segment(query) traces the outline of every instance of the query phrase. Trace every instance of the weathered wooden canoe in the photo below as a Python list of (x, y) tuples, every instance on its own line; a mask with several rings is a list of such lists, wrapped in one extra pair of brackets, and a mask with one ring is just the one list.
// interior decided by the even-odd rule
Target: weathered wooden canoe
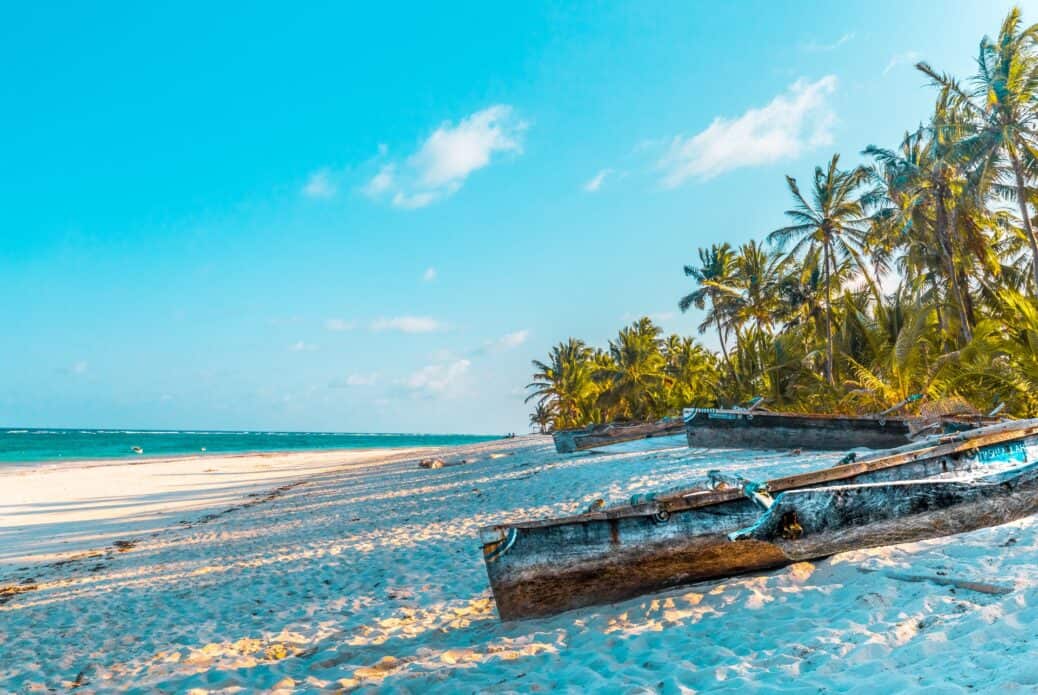
[(591, 425), (581, 428), (562, 430), (552, 433), (557, 453), (571, 453), (592, 448), (632, 441), (678, 435), (684, 432), (685, 426), (681, 418), (674, 417), (648, 422), (618, 423)]
[(841, 450), (860, 447), (887, 448), (899, 446), (909, 442), (914, 433), (912, 417), (847, 416), (783, 413), (734, 409), (687, 408), (682, 412), (689, 447), (773, 449)]
[(500, 617), (506, 620), (548, 615), (579, 607), (617, 601), (679, 585), (775, 568), (797, 561), (827, 556), (841, 551), (932, 538), (1004, 523), (1038, 511), (1038, 420), (1026, 420), (940, 436), (817, 471), (722, 489), (689, 489), (642, 502), (567, 518), (495, 526), (481, 529), (484, 559)]

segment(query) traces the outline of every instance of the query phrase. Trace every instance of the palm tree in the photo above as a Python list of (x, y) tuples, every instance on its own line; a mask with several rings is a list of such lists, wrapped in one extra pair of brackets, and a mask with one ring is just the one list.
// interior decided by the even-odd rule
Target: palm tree
[[(941, 119), (943, 105), (939, 100), (935, 117), (929, 126), (906, 134), (897, 151), (869, 145), (862, 153), (873, 157), (881, 167), (877, 177), (885, 200), (892, 205), (878, 210), (877, 215), (886, 218), (898, 239), (909, 244), (922, 241), (924, 246), (915, 249), (923, 253), (908, 257), (918, 262), (935, 258), (955, 298), (954, 305), (958, 315), (963, 341), (970, 341), (970, 323), (963, 289), (956, 266), (957, 249), (952, 237), (955, 228), (948, 218), (956, 216), (951, 210), (959, 200), (958, 194), (962, 187), (960, 159), (952, 131)], [(935, 274), (929, 273), (933, 286), (937, 286)]]
[(979, 166), (1004, 169), (1009, 178), (1019, 210), (1024, 236), (1031, 250), (1032, 262), (1032, 275), (1038, 288), (1038, 246), (1028, 205), (1027, 171), (1029, 164), (1037, 158), (1035, 132), (1038, 127), (1038, 112), (1035, 108), (1038, 97), (1038, 23), (1024, 28), (1019, 8), (1013, 7), (1007, 15), (996, 38), (984, 37), (980, 44), (976, 73), (971, 77), (972, 89), (967, 91), (950, 75), (939, 73), (925, 62), (918, 63), (917, 68), (939, 86), (954, 106), (961, 109), (973, 122), (976, 132), (963, 140), (961, 147)]
[(537, 405), (549, 408), (553, 415), (553, 429), (563, 429), (584, 424), (597, 395), (597, 389), (592, 377), (591, 360), (595, 352), (581, 340), (571, 339), (552, 348), (547, 363), (537, 360), (532, 361), (535, 371), (532, 382), (525, 388), (533, 390), (524, 401), (537, 400)]
[(601, 397), (604, 403), (621, 419), (645, 420), (663, 414), (659, 412), (666, 379), (664, 371), (666, 363), (662, 350), (661, 329), (648, 318), (644, 317), (620, 330), (616, 339), (608, 344), (612, 365), (597, 370), (594, 377), (604, 386)]
[(936, 314), (932, 306), (911, 298), (902, 287), (893, 295), (889, 309), (882, 313), (885, 322), (870, 317), (860, 310), (848, 311), (849, 324), (854, 325), (865, 344), (859, 360), (847, 357), (851, 373), (845, 385), (848, 390), (843, 402), (854, 403), (872, 413), (898, 403), (916, 393), (922, 393), (932, 397), (940, 396), (934, 383), (945, 361), (941, 354), (939, 333), (935, 330)]
[(551, 403), (538, 403), (529, 417), (530, 426), (537, 427), (540, 434), (546, 434), (550, 432), (552, 428), (552, 424), (555, 417)]
[[(838, 155), (816, 169), (810, 185), (786, 178), (793, 201), (785, 226), (769, 234), (770, 247), (751, 241), (736, 248), (723, 242), (698, 250), (698, 262), (683, 269), (696, 285), (678, 303), (683, 312), (695, 306), (706, 313), (698, 332), (717, 331), (719, 346), (716, 356), (689, 337), (662, 336), (647, 318), (625, 328), (602, 351), (572, 339), (555, 347), (545, 363), (537, 362), (532, 389), (540, 407), (530, 418), (547, 429), (609, 419), (631, 419), (671, 414), (684, 405), (726, 405), (764, 394), (772, 406), (793, 412), (875, 411), (921, 391), (933, 399), (926, 409), (954, 401), (993, 405), (1004, 400), (1006, 415), (1038, 416), (1038, 211), (1038, 25), (1024, 26), (1019, 10), (1012, 10), (995, 38), (982, 39), (976, 71), (965, 86), (923, 64), (917, 65), (939, 88), (932, 114), (891, 149), (871, 145), (863, 152), (872, 158), (871, 168), (840, 169)], [(893, 294), (878, 285), (880, 274), (899, 283)]]
[(666, 401), (671, 411), (678, 412), (684, 407), (713, 405), (716, 400), (717, 373), (715, 356), (691, 338), (671, 334), (664, 343), (664, 354), (666, 362), (664, 369), (668, 382)]
[(740, 246), (734, 260), (734, 266), (728, 288), (729, 293), (734, 293), (734, 320), (737, 327), (749, 323), (771, 334), (778, 313), (780, 301), (778, 291), (785, 259), (777, 251), (771, 251), (754, 239)]
[(713, 244), (709, 249), (698, 248), (699, 266), (684, 265), (684, 274), (696, 280), (699, 288), (679, 299), (679, 308), (684, 313), (694, 306), (699, 309), (704, 309), (708, 300), (710, 305), (706, 318), (698, 329), (702, 335), (712, 323), (717, 331), (723, 358), (727, 368), (732, 371), (726, 344), (727, 330), (724, 324), (726, 313), (730, 308), (730, 302), (724, 302), (728, 295), (723, 287), (730, 279), (735, 260), (732, 248), (729, 243)]
[(785, 213), (795, 224), (772, 231), (767, 238), (781, 250), (791, 241), (796, 240), (788, 256), (791, 261), (820, 249), (823, 260), (826, 314), (826, 357), (825, 376), (830, 384), (834, 385), (832, 334), (832, 281), (837, 269), (837, 261), (848, 256), (853, 259), (857, 269), (864, 277), (878, 299), (879, 291), (862, 256), (866, 247), (868, 230), (866, 213), (858, 193), (860, 187), (868, 179), (868, 171), (861, 166), (847, 172), (839, 169), (839, 155), (834, 153), (826, 169), (816, 166), (811, 193), (812, 202), (806, 200), (794, 178), (787, 175), (786, 181), (795, 201), (794, 207)]
[(1010, 404), (1006, 411), (1032, 417), (1038, 410), (1038, 299), (1023, 295), (1011, 289), (1003, 289), (997, 298), (1000, 304), (991, 317), (979, 322), (976, 328), (973, 341), (954, 356), (959, 363), (957, 372), (951, 380), (954, 387), (973, 396), (971, 400), (992, 405), (1003, 400)]

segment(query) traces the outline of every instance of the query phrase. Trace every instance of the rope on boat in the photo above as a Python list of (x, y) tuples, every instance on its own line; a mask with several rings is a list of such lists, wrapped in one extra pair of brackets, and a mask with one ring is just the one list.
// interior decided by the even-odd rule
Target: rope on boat
[(484, 551), (485, 559), (486, 562), (493, 562), (506, 553), (514, 544), (517, 538), (517, 531), (514, 527), (509, 529), (506, 538), (499, 542), (488, 552)]
[(744, 495), (760, 507), (766, 510), (770, 508), (774, 502), (766, 483), (753, 481), (739, 475), (726, 474), (719, 470), (715, 469), (708, 471), (708, 478), (713, 489), (718, 490), (733, 488), (740, 489)]
[(878, 414), (880, 416), (884, 416), (897, 411), (909, 404), (917, 401), (923, 398), (923, 394), (916, 393), (908, 396), (903, 400)]

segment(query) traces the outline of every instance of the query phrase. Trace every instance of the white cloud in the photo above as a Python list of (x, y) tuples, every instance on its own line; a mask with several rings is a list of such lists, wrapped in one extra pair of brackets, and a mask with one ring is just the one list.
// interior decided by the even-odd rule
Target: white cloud
[(525, 329), (504, 335), (495, 342), (496, 345), (503, 349), (512, 349), (519, 346), (525, 342), (529, 335), (529, 331)]
[(401, 163), (395, 162), (385, 163), (361, 190), (370, 197), (378, 199), (392, 192), (390, 199), (395, 207), (410, 209), (423, 207), (452, 194), (460, 189), (470, 174), (489, 165), (497, 153), (522, 153), (522, 135), (528, 125), (514, 116), (512, 107), (507, 105), (494, 105), (463, 118), (455, 125), (449, 122), (442, 123), (414, 153)]
[(910, 50), (903, 53), (896, 54), (892, 56), (884, 69), (882, 73), (884, 76), (900, 65), (913, 65), (919, 61), (923, 56), (914, 50)]
[(87, 373), (88, 369), (88, 362), (81, 360), (75, 362), (71, 365), (55, 368), (55, 372), (70, 375), (83, 375)]
[(607, 177), (613, 173), (613, 169), (608, 168), (600, 170), (600, 171), (583, 185), (583, 190), (587, 192), (597, 192), (601, 187)]
[(295, 352), (314, 351), (318, 349), (318, 346), (311, 344), (305, 342), (300, 340), (290, 346), (289, 345), (289, 350)]
[(377, 197), (392, 188), (394, 184), (395, 165), (391, 163), (382, 166), (379, 172), (361, 189), (365, 194), (371, 197)]
[(458, 384), (459, 380), (468, 372), (471, 362), (466, 359), (461, 359), (451, 363), (428, 365), (412, 373), (404, 382), (407, 388), (413, 392), (429, 395), (445, 395), (454, 390)]
[(433, 267), (428, 267), (424, 272), (422, 278), (425, 282), (430, 282), (436, 279), (437, 275), (437, 270)]
[(401, 191), (397, 191), (392, 198), (392, 204), (396, 207), (406, 209), (417, 209), (429, 205), (440, 197), (437, 193), (425, 191), (412, 194), (408, 194)]
[(834, 42), (825, 44), (814, 41), (810, 41), (801, 45), (802, 49), (808, 52), (826, 52), (834, 50), (851, 41), (855, 36), (854, 32), (844, 34)]
[(371, 329), (376, 332), (392, 330), (413, 334), (418, 333), (426, 333), (446, 330), (446, 324), (430, 317), (408, 316), (387, 318), (380, 318), (372, 322)]
[(716, 117), (709, 127), (692, 137), (675, 136), (657, 165), (663, 172), (662, 184), (668, 188), (677, 187), (690, 178), (705, 180), (734, 169), (767, 164), (796, 157), (805, 151), (832, 142), (831, 128), (836, 118), (827, 99), (836, 90), (836, 76), (830, 75), (812, 83), (801, 79), (792, 84), (786, 92), (777, 96), (764, 107), (750, 109), (735, 119)]
[(333, 381), (328, 385), (332, 388), (344, 388), (360, 386), (370, 386), (376, 384), (378, 379), (378, 375), (375, 371), (370, 373), (357, 373), (351, 374), (343, 379), (338, 379)]
[(326, 168), (312, 173), (307, 182), (302, 188), (302, 192), (304, 196), (315, 199), (328, 199), (334, 197), (337, 191), (337, 187), (331, 178), (331, 172)]
[(469, 351), (469, 356), (481, 356), (490, 353), (506, 351), (513, 349), (525, 343), (530, 333), (527, 329), (523, 329), (505, 335), (495, 340), (486, 341), (482, 346)]
[(504, 105), (496, 105), (475, 113), (464, 119), (456, 127), (445, 122), (428, 138), (418, 152), (409, 159), (409, 163), (417, 169), (420, 175), (420, 182), (427, 187), (434, 188), (460, 183), (471, 173), (486, 166), (495, 152), (521, 151), (520, 136), (526, 125), (512, 118), (512, 107)]
[(354, 322), (345, 320), (340, 318), (329, 318), (323, 323), (327, 331), (340, 332), (352, 330), (355, 326)]
[(452, 361), (459, 358), (461, 356), (449, 349), (441, 348), (436, 350), (429, 356), (429, 360), (433, 362), (445, 362)]

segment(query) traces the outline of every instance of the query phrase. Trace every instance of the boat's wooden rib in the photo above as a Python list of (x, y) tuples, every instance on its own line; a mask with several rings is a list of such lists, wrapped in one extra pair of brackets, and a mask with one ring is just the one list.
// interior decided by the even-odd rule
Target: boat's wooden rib
[(765, 483), (775, 502), (765, 512), (740, 489), (682, 491), (642, 503), (566, 518), (489, 527), (481, 531), (487, 570), (502, 620), (547, 615), (577, 607), (615, 601), (682, 584), (778, 567), (796, 560), (819, 557), (849, 549), (934, 537), (1001, 523), (1034, 512), (1038, 501), (1038, 420), (1010, 423), (937, 438), (827, 469), (776, 479)]
[(586, 427), (563, 430), (552, 433), (557, 453), (572, 453), (597, 447), (639, 440), (683, 434), (685, 426), (681, 418), (674, 417), (648, 422), (618, 423), (599, 425), (590, 425)]

